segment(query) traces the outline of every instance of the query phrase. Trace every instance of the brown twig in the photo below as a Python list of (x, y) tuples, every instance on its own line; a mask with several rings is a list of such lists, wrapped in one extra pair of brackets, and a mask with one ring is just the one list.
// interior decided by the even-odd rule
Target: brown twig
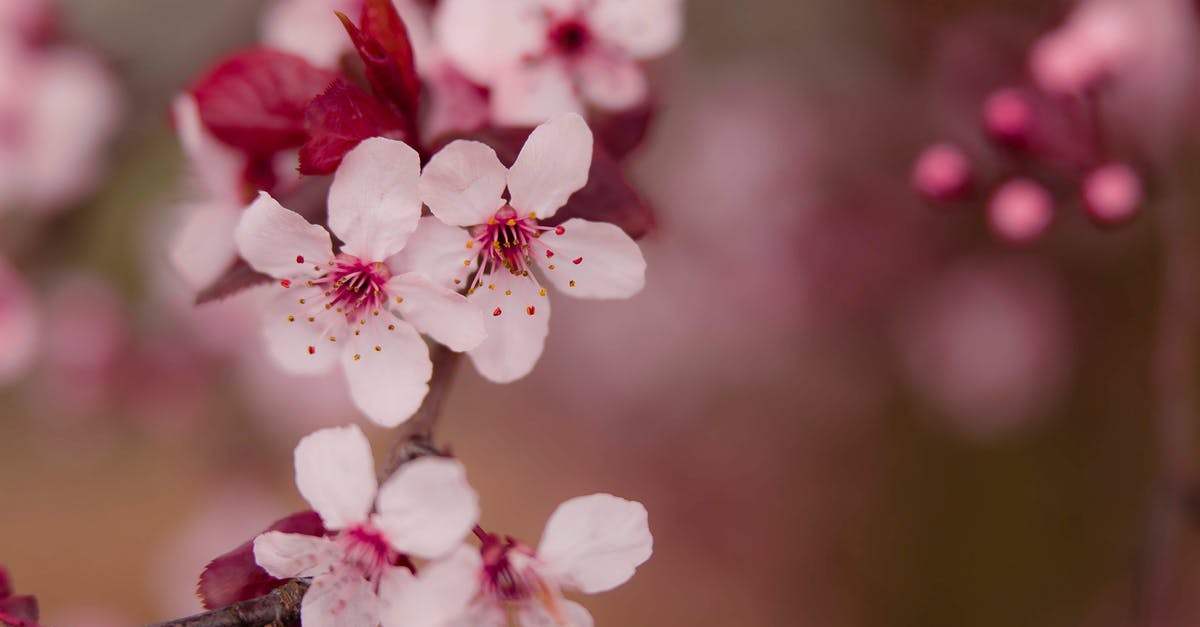
[(154, 625), (153, 627), (249, 627), (282, 626), (299, 624), (302, 599), (310, 584), (302, 580), (292, 580), (281, 587), (263, 596), (240, 602), (224, 608)]
[(1184, 198), (1177, 195), (1164, 201), (1159, 219), (1164, 258), (1162, 299), (1159, 314), (1159, 333), (1153, 359), (1153, 384), (1157, 407), (1155, 426), (1158, 471), (1151, 488), (1142, 570), (1137, 592), (1138, 623), (1144, 627), (1167, 627), (1175, 624), (1180, 585), (1181, 558), (1188, 527), (1189, 506), (1195, 469), (1194, 449), (1197, 431), (1197, 323), (1200, 318), (1200, 285), (1197, 281), (1197, 271), (1200, 267), (1200, 252), (1196, 247), (1196, 226)]
[[(428, 394), (412, 418), (397, 429), (397, 438), (388, 453), (380, 478), (389, 476), (402, 465), (419, 457), (442, 454), (432, 444), (432, 432), (445, 401), (460, 355), (440, 345), (435, 345), (430, 352), (433, 368)], [(176, 620), (156, 624), (150, 627), (257, 627), (294, 625), (299, 623), (302, 598), (309, 584), (301, 580), (293, 580), (269, 594), (237, 603), (228, 607)]]

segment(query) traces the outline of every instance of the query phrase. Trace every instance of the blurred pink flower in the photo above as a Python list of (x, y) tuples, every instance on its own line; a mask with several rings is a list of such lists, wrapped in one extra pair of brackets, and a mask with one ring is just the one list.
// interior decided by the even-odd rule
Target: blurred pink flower
[(550, 306), (543, 280), (564, 294), (583, 299), (622, 299), (632, 297), (644, 288), (646, 264), (637, 243), (615, 224), (572, 218), (553, 228), (539, 222), (552, 218), (587, 181), (593, 157), (593, 135), (586, 122), (574, 112), (555, 115), (532, 131), (511, 168), (505, 168), (492, 148), (479, 142), (455, 140), (431, 158), (421, 176), (421, 197), (433, 214), (415, 234), (413, 244), (400, 258), (445, 288), (456, 289), (467, 280), (467, 297), (483, 315), (487, 338), (467, 352), (480, 373), (495, 382), (509, 382), (528, 375), (540, 358), (549, 328)]
[(1030, 179), (1020, 178), (1008, 182), (998, 188), (993, 194), (988, 205), (988, 220), (993, 231), (998, 235), (1014, 243), (1026, 243), (1035, 240), (1044, 234), (1052, 221), (1054, 213), (1053, 199), (1048, 191), (1040, 184)]
[(533, 126), (560, 112), (582, 112), (588, 104), (605, 110), (627, 110), (647, 98), (647, 80), (637, 62), (667, 53), (679, 43), (683, 26), (683, 0), (593, 0), (442, 0), (433, 19), (436, 34), (446, 54), (464, 74), (477, 83), (491, 87), (492, 116), (498, 124)]
[(313, 582), (302, 602), (302, 622), (311, 627), (378, 624), (380, 596), (385, 581), (406, 570), (402, 564), (406, 555), (429, 560), (450, 552), (466, 538), (479, 515), (478, 496), (466, 481), (463, 465), (454, 459), (429, 457), (407, 463), (381, 484), (377, 483), (370, 444), (357, 426), (321, 430), (302, 439), (295, 449), (296, 484), (301, 494), (321, 517), (324, 527), (336, 535), (324, 537), (269, 531), (254, 540), (255, 561), (272, 576), (279, 578), (312, 577)]
[(385, 583), (383, 627), (452, 627), (456, 625), (487, 627), (558, 625), (566, 627), (589, 627), (593, 621), (586, 608), (563, 597), (564, 590), (592, 594), (609, 591), (627, 582), (651, 555), (653, 542), (646, 509), (640, 504), (604, 493), (570, 499), (559, 506), (547, 522), (537, 550), (510, 537), (477, 532), (483, 545), (478, 549), (465, 545), (448, 557), (424, 567), (417, 578), (401, 570)]
[(966, 191), (971, 181), (972, 165), (961, 149), (952, 143), (938, 142), (928, 147), (920, 153), (914, 165), (912, 175), (912, 184), (923, 196), (932, 201), (945, 202), (958, 198)]
[(1143, 189), (1141, 178), (1133, 168), (1124, 163), (1110, 163), (1095, 169), (1084, 178), (1082, 185), (1082, 194), (1085, 206), (1090, 216), (1099, 222), (1107, 224), (1119, 223), (1130, 219), (1138, 209), (1143, 199)]
[(0, 256), (0, 346), (5, 347), (0, 353), (0, 384), (11, 382), (26, 373), (34, 359), (39, 337), (41, 322), (40, 316), (32, 294), (22, 278), (6, 259)]
[(918, 296), (900, 330), (900, 343), (904, 354), (907, 375), (913, 386), (968, 435), (985, 437), (1001, 435), (1048, 412), (1060, 394), (1070, 371), (1071, 357), (1069, 349), (1066, 305), (1060, 286), (1040, 268), (1020, 262), (997, 260), (974, 261), (954, 268)]

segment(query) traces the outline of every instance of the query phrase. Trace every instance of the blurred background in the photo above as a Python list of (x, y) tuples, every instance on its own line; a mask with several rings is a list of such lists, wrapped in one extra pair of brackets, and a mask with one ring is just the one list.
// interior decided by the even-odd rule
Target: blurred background
[[(935, 140), (959, 140), (982, 100), (956, 82), (963, 63), (985, 84), (995, 63), (1020, 70), (1025, 46), (1063, 21), (1070, 4), (1031, 0), (854, 0), (849, 2), (689, 0), (685, 44), (651, 68), (664, 108), (651, 137), (632, 161), (634, 177), (659, 213), (659, 229), (642, 242), (649, 263), (648, 288), (631, 302), (557, 302), (546, 354), (531, 377), (504, 387), (486, 382), (468, 366), (461, 368), (437, 433), (463, 459), (483, 500), (484, 525), (534, 542), (553, 507), (569, 497), (603, 491), (642, 501), (650, 511), (656, 553), (627, 586), (585, 601), (600, 625), (998, 627), (1125, 625), (1131, 613), (1154, 463), (1152, 365), (1162, 275), (1151, 174), (1142, 213), (1118, 229), (1097, 229), (1077, 207), (1061, 206), (1046, 237), (1019, 247), (992, 236), (979, 205), (932, 209), (911, 187), (914, 157)], [(157, 621), (198, 611), (194, 582), (204, 563), (304, 504), (294, 489), (290, 455), (298, 438), (320, 426), (359, 422), (339, 381), (296, 381), (277, 374), (257, 349), (255, 294), (195, 309), (164, 260), (185, 166), (167, 114), (171, 99), (223, 53), (255, 42), (263, 3), (244, 0), (62, 0), (61, 29), (103, 59), (120, 89), (115, 136), (97, 159), (97, 192), (54, 216), (3, 215), (0, 245), (26, 286), (0, 289), (0, 302), (26, 289), (35, 309), (0, 316), (0, 341), (15, 352), (32, 333), (40, 338), (33, 367), (0, 391), (0, 553), (20, 592), (38, 595), (48, 626), (117, 626)], [(974, 35), (997, 25), (1005, 43), (989, 49)], [(981, 59), (957, 47), (966, 41), (1003, 60)], [(377, 453), (388, 444), (388, 433), (370, 426)], [(1199, 603), (1175, 623), (1200, 625)], [(1198, 590), (1190, 569), (1181, 589)]]

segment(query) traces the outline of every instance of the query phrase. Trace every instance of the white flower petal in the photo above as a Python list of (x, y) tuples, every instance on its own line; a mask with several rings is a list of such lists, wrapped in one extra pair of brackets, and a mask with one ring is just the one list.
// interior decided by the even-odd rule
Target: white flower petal
[(238, 152), (218, 141), (202, 124), (195, 99), (188, 93), (176, 97), (172, 105), (177, 136), (194, 175), (212, 201), (220, 201), (230, 204), (239, 204), (240, 189), (245, 160)]
[(584, 593), (592, 594), (612, 589), (627, 581), (634, 573), (636, 568), (650, 557), (652, 550), (652, 538), (648, 524), (648, 514), (641, 504), (604, 493), (570, 499), (558, 507), (547, 523), (536, 553), (545, 565), (545, 572), (554, 577), (565, 587), (573, 587)]
[(600, 108), (617, 111), (631, 108), (646, 100), (648, 89), (645, 74), (638, 64), (628, 59), (614, 58), (600, 53), (581, 60), (578, 70), (580, 77), (580, 87), (586, 100)]
[(339, 555), (338, 549), (334, 542), (328, 538), (308, 535), (270, 531), (257, 536), (252, 544), (256, 563), (273, 577), (282, 579), (317, 576), (328, 572), (333, 564), (338, 561)]
[(344, 318), (326, 312), (320, 303), (324, 302), (320, 288), (292, 287), (270, 302), (264, 310), (263, 334), (267, 350), (275, 363), (284, 371), (296, 375), (314, 375), (329, 372), (337, 362), (340, 352), (335, 344), (328, 341), (329, 336), (344, 335)]
[(436, 217), (428, 216), (420, 219), (417, 229), (403, 250), (386, 261), (394, 274), (417, 272), (424, 274), (437, 284), (452, 290), (460, 289), (477, 266), (477, 248), (468, 232), (461, 228), (447, 225)]
[(358, 426), (352, 426), (322, 429), (301, 439), (295, 450), (294, 456), (296, 483), (300, 493), (321, 517), (326, 529), (335, 530), (366, 521), (377, 491), (374, 463), (369, 442)]
[(514, 65), (500, 71), (492, 83), (490, 96), (492, 117), (495, 123), (508, 126), (527, 127), (544, 122), (557, 114), (568, 112), (583, 113), (584, 107), (576, 91), (572, 76), (563, 64), (555, 60), (546, 60)]
[(681, 39), (683, 26), (683, 0), (599, 0), (593, 4), (588, 16), (589, 25), (596, 31), (597, 35), (609, 43), (615, 44), (635, 58), (647, 58), (661, 55), (676, 47)]
[(522, 215), (534, 213), (541, 219), (550, 218), (564, 205), (572, 194), (582, 188), (587, 182), (593, 154), (593, 135), (583, 118), (576, 114), (568, 113), (555, 116), (538, 127), (531, 133), (509, 173), (508, 184), (513, 207)]
[(506, 271), (502, 270), (482, 278), (484, 284), (467, 297), (483, 312), (487, 337), (480, 345), (468, 353), (479, 372), (491, 381), (505, 383), (522, 378), (533, 369), (541, 355), (549, 328), (550, 305), (549, 298), (540, 294), (538, 285), (527, 277), (517, 277)]
[(428, 391), (428, 382), (433, 372), (427, 346), (413, 327), (386, 311), (368, 319), (367, 324), (356, 327), (357, 335), (351, 335), (342, 355), (343, 366), (353, 402), (371, 421), (385, 427), (394, 427), (409, 419), (420, 405)]
[(552, 610), (535, 601), (526, 602), (518, 612), (518, 619), (517, 623), (523, 627), (592, 627), (594, 623), (590, 614), (582, 605), (560, 598), (556, 598), (556, 607)]
[(478, 496), (466, 480), (465, 467), (456, 460), (441, 458), (423, 458), (404, 465), (380, 487), (374, 523), (397, 550), (426, 559), (431, 559), (445, 554), (463, 542), (477, 521), (479, 514)]
[(457, 292), (436, 285), (424, 275), (419, 273), (408, 273), (391, 278), (387, 286), (387, 292), (392, 298), (392, 309), (418, 330), (451, 349), (460, 352), (474, 348), (482, 342), (486, 335), (483, 317), (478, 308)]
[(283, 207), (266, 192), (261, 192), (259, 196), (243, 213), (234, 233), (237, 248), (242, 257), (256, 270), (278, 278), (287, 278), (314, 275), (314, 266), (322, 266), (333, 258), (332, 246), (329, 234), (324, 228), (308, 223), (303, 217)]
[(534, 256), (543, 271), (543, 276), (563, 293), (582, 298), (628, 298), (641, 291), (645, 282), (646, 263), (639, 246), (620, 228), (609, 223), (595, 222), (575, 218), (562, 223), (563, 232), (560, 236), (554, 231), (545, 232), (540, 240), (556, 254), (548, 259), (544, 254)]
[(330, 229), (344, 242), (343, 251), (367, 261), (381, 261), (401, 250), (416, 227), (421, 211), (421, 202), (419, 193), (420, 159), (416, 151), (403, 142), (377, 137), (365, 140), (347, 154), (336, 172), (328, 200)]
[(262, 41), (268, 47), (299, 55), (318, 67), (336, 68), (342, 54), (351, 50), (352, 44), (335, 12), (339, 11), (356, 18), (357, 5), (353, 0), (275, 0), (265, 10), (262, 19)]
[(365, 579), (356, 570), (349, 568), (339, 568), (328, 574), (314, 578), (313, 582), (304, 595), (301, 608), (301, 623), (306, 627), (375, 627), (379, 621), (379, 600), (375, 593), (373, 583)]
[(492, 83), (498, 71), (518, 62), (525, 54), (537, 51), (543, 42), (545, 34), (545, 20), (538, 0), (443, 0), (438, 6), (434, 24), (435, 32), (445, 53), (466, 76), (480, 84), (487, 85)]
[(485, 144), (476, 141), (456, 140), (443, 148), (431, 158), (420, 177), (420, 197), (438, 219), (450, 225), (469, 226), (486, 223), (504, 203), (502, 195), (506, 185), (507, 170), (500, 162), (494, 150)]
[(241, 217), (241, 207), (218, 202), (193, 205), (185, 208), (184, 221), (172, 240), (168, 252), (168, 258), (175, 270), (192, 289), (200, 289), (208, 286), (233, 266), (237, 256), (233, 233)]
[(462, 545), (447, 557), (430, 563), (421, 569), (419, 577), (413, 577), (405, 571), (398, 575), (386, 577), (381, 584), (380, 595), (383, 607), (381, 614), (383, 627), (448, 627), (456, 624), (467, 612), (471, 602), (479, 590), (482, 562), (478, 548)]

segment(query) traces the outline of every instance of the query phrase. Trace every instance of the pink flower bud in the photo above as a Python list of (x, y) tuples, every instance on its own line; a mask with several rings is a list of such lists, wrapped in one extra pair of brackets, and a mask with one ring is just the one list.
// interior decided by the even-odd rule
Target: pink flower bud
[(1053, 218), (1053, 200), (1049, 192), (1040, 184), (1029, 179), (1021, 178), (1007, 182), (993, 194), (988, 207), (988, 219), (993, 232), (1006, 239), (1016, 243), (1025, 243), (1035, 240), (1045, 232)]
[(927, 147), (918, 157), (912, 171), (912, 184), (917, 191), (929, 200), (943, 202), (955, 200), (963, 194), (969, 185), (971, 177), (971, 166), (965, 154), (956, 146), (950, 143), (940, 142)]
[(1112, 224), (1122, 222), (1132, 217), (1138, 208), (1143, 198), (1143, 189), (1141, 180), (1135, 169), (1124, 163), (1112, 163), (1097, 168), (1087, 175), (1082, 184), (1082, 193), (1085, 207), (1090, 217), (1103, 224)]
[(1032, 133), (1034, 116), (1032, 104), (1026, 94), (1015, 88), (1005, 88), (992, 93), (985, 102), (983, 108), (983, 125), (989, 135), (1002, 143), (1013, 145), (1023, 145), (1027, 143)]

